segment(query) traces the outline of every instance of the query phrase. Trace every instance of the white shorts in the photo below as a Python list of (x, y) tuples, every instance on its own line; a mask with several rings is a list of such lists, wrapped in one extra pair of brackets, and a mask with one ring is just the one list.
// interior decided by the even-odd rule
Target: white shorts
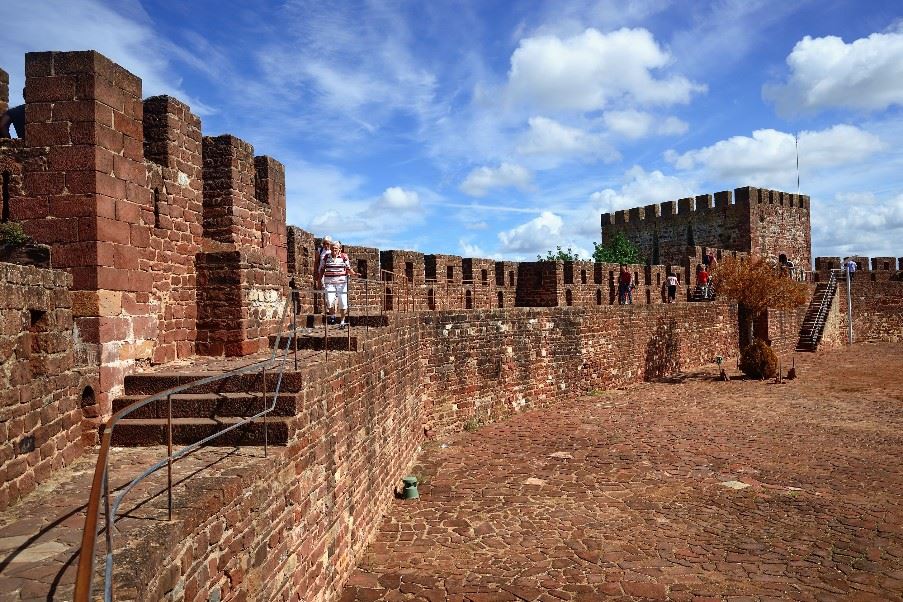
[(338, 307), (342, 310), (347, 310), (348, 306), (347, 287), (347, 281), (335, 282), (325, 281), (324, 286), (326, 298), (326, 304), (328, 308), (334, 308), (338, 301)]

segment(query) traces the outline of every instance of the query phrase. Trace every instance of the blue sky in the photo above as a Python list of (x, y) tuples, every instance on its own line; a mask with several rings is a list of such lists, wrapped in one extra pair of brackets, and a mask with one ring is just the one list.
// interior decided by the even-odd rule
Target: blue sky
[(530, 259), (557, 244), (589, 254), (599, 235), (599, 213), (746, 185), (796, 191), (794, 135), (799, 134), (802, 192), (812, 195), (814, 254), (903, 255), (903, 4), (898, 0), (841, 1), (733, 0), (707, 2), (601, 0), (429, 2), (311, 2), (10, 0), (0, 43), (2, 66), (10, 72), (14, 103), (22, 84), (24, 51), (95, 48), (143, 78), (145, 95), (168, 93), (188, 102), (202, 118), (205, 135), (233, 133), (286, 164), (289, 222), (347, 243), (464, 255)]

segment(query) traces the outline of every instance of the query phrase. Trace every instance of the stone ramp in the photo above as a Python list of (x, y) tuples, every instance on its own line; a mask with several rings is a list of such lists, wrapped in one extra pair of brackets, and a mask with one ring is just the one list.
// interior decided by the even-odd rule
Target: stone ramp
[[(114, 592), (114, 600), (135, 599), (129, 593), (129, 584), (146, 583), (159, 572), (162, 555), (178, 542), (186, 525), (195, 524), (218, 510), (217, 496), (224, 490), (242, 488), (246, 480), (268, 469), (273, 459), (263, 457), (263, 448), (202, 448), (173, 464), (174, 522), (166, 521), (166, 470), (159, 471), (144, 482), (124, 501), (117, 526), (116, 582), (124, 585)], [(4, 601), (72, 601), (87, 499), (96, 462), (96, 453), (88, 453), (57, 473), (18, 503), (0, 513), (0, 598)], [(110, 459), (112, 488), (115, 493), (140, 470), (166, 456), (166, 447), (157, 446), (137, 448), (113, 448)], [(105, 552), (102, 536), (97, 549), (95, 595), (101, 591), (99, 573)], [(186, 480), (199, 472), (204, 479)], [(128, 558), (141, 558), (141, 563), (130, 562)]]

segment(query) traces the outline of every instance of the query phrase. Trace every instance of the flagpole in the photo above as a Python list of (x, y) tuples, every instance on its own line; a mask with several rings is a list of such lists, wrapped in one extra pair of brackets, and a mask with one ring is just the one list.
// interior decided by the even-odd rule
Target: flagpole
[(797, 132), (795, 135), (796, 159), (797, 183), (797, 194), (800, 195), (800, 181), (799, 158), (799, 136)]

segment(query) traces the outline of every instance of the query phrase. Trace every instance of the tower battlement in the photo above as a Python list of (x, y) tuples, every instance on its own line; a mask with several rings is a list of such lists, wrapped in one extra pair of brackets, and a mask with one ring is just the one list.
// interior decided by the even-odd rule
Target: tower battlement
[(619, 232), (639, 246), (646, 260), (654, 264), (679, 262), (685, 255), (685, 248), (697, 245), (763, 255), (779, 259), (781, 255), (799, 264), (808, 266), (811, 262), (810, 201), (809, 196), (753, 187), (742, 187), (732, 191), (727, 190), (601, 214), (602, 237), (604, 241)]

